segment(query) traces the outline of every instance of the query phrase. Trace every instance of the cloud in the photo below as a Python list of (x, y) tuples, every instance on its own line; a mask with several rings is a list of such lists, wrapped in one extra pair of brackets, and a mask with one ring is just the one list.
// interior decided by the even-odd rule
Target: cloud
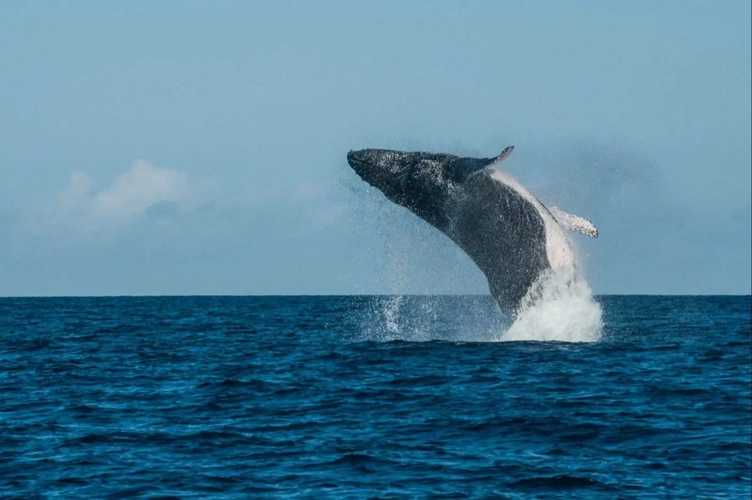
[[(30, 235), (70, 242), (124, 234), (126, 230), (134, 237), (137, 226), (145, 228), (157, 224), (163, 231), (168, 225), (177, 231), (190, 227), (192, 236), (201, 231), (213, 232), (206, 225), (224, 225), (224, 219), (241, 220), (261, 216), (290, 218), (289, 234), (299, 237), (331, 227), (340, 221), (345, 210), (331, 182), (307, 179), (293, 180), (282, 186), (267, 186), (260, 184), (222, 186), (208, 179), (196, 179), (179, 170), (160, 167), (144, 160), (138, 160), (126, 171), (103, 186), (97, 186), (92, 178), (80, 169), (71, 172), (68, 182), (51, 200), (30, 206), (22, 212), (22, 230)], [(209, 224), (207, 218), (216, 220)]]
[(109, 186), (97, 190), (93, 181), (85, 172), (78, 170), (71, 173), (67, 186), (56, 194), (53, 201), (34, 213), (32, 217), (34, 226), (45, 233), (62, 231), (82, 235), (115, 231), (127, 227), (145, 216), (154, 216), (165, 217), (176, 213), (182, 208), (197, 203), (201, 197), (201, 187), (186, 174), (174, 169), (158, 167), (144, 160), (138, 160), (132, 164), (128, 171), (114, 179)]
[(89, 196), (93, 186), (91, 179), (82, 171), (74, 171), (71, 176), (68, 187), (57, 193), (56, 200), (58, 205), (64, 209), (69, 210), (80, 204)]
[[(100, 191), (94, 194), (90, 201), (90, 214), (94, 217), (102, 219), (122, 221), (131, 219), (142, 214), (153, 204), (167, 201), (178, 202), (186, 200), (191, 196), (191, 186), (187, 175), (176, 170), (156, 167), (140, 159), (132, 165), (129, 171), (115, 180), (112, 187)], [(74, 187), (75, 173), (68, 188)]]

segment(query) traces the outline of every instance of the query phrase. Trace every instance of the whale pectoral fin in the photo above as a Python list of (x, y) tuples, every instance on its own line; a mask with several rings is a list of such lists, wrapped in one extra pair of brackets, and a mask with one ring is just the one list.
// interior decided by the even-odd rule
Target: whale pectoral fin
[(580, 233), (593, 238), (598, 238), (598, 230), (591, 222), (583, 218), (563, 211), (555, 207), (550, 207), (549, 211), (561, 226), (571, 231)]

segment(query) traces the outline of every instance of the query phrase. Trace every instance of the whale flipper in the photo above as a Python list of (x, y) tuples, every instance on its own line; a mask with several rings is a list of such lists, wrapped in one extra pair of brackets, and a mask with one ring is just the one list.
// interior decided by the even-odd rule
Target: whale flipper
[(571, 231), (580, 233), (593, 238), (598, 238), (598, 231), (594, 224), (584, 218), (565, 212), (557, 207), (550, 207), (549, 211), (561, 226)]

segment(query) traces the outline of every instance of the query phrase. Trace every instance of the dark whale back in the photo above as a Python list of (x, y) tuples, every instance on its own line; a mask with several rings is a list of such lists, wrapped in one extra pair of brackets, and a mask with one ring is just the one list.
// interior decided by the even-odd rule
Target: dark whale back
[(549, 267), (546, 251), (546, 240), (545, 223), (536, 209), (511, 187), (493, 178), (485, 171), (472, 176), (462, 185), (461, 190), (451, 201), (452, 223), (444, 233), (467, 253), (488, 279), (490, 291), (506, 315), (512, 313), (542, 271)]

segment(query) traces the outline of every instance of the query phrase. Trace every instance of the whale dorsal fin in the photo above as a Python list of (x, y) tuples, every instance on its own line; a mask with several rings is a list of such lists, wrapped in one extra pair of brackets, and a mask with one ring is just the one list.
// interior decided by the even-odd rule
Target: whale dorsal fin
[(561, 226), (571, 231), (580, 233), (593, 238), (598, 238), (598, 230), (591, 222), (583, 218), (563, 211), (556, 207), (550, 207), (549, 211)]
[(454, 174), (453, 179), (457, 181), (464, 181), (472, 175), (484, 170), (484, 169), (502, 161), (507, 158), (514, 148), (514, 146), (509, 146), (502, 151), (498, 156), (489, 158), (459, 158), (454, 165)]
[(506, 148), (496, 157), (493, 160), (490, 164), (493, 164), (498, 163), (502, 161), (508, 157), (514, 149), (513, 145)]

